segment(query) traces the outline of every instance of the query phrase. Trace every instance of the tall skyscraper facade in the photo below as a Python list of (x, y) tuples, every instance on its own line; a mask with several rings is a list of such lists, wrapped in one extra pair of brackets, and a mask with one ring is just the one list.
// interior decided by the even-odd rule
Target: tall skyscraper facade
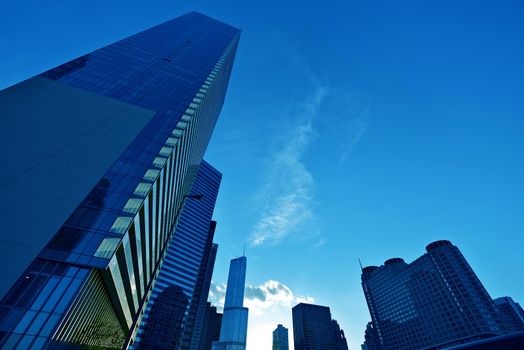
[(5, 245), (0, 264), (2, 271), (0, 293), (5, 294), (0, 302), (0, 347), (21, 349), (60, 348), (71, 345), (118, 349), (127, 346), (136, 336), (137, 325), (150, 297), (171, 240), (181, 208), (191, 189), (223, 102), (239, 38), (239, 30), (198, 13), (192, 12), (85, 55), (0, 92), (0, 103), (3, 107), (2, 132), (2, 175), (0, 186), (0, 219), (4, 226), (0, 234)]
[(380, 348), (386, 350), (419, 349), (427, 347), (441, 348), (474, 339), (505, 333), (500, 314), (496, 309), (495, 304), (458, 248), (448, 241), (435, 241), (427, 246), (425, 254), (410, 264), (405, 263), (401, 258), (388, 259), (383, 266), (369, 266), (362, 269), (362, 283), (372, 320), (373, 327), (378, 337)]
[(273, 338), (272, 349), (275, 350), (289, 350), (288, 329), (279, 324), (275, 330), (273, 332)]
[[(188, 299), (186, 316), (183, 320), (183, 337), (191, 338), (197, 306), (203, 294), (207, 300), (216, 251), (216, 246), (213, 250), (213, 240), (216, 224), (212, 219), (213, 212), (221, 181), (222, 174), (203, 160), (191, 188), (190, 196), (203, 195), (199, 200), (192, 200), (188, 198), (180, 215), (180, 219), (177, 226), (158, 276), (148, 304), (139, 325), (139, 329), (132, 348), (143, 349), (140, 345), (142, 336), (152, 327), (146, 327), (149, 322), (149, 311), (156, 306), (156, 297), (162, 294), (164, 289), (174, 285), (181, 288)], [(203, 281), (206, 271), (209, 275), (209, 283), (206, 291)], [(155, 332), (171, 332), (170, 328), (160, 329), (160, 325), (155, 325)], [(183, 338), (181, 338), (177, 346), (183, 348)], [(168, 323), (163, 324), (169, 327)]]
[(331, 313), (329, 307), (304, 303), (301, 303), (292, 308), (294, 343), (295, 350), (348, 350), (347, 341), (337, 322), (331, 318)]
[(220, 334), (220, 338), (218, 342), (213, 342), (212, 350), (245, 350), (246, 346), (247, 336), (248, 309), (243, 306), (244, 293), (245, 289), (246, 268), (247, 258), (244, 256), (231, 260), (228, 278), (225, 301)]

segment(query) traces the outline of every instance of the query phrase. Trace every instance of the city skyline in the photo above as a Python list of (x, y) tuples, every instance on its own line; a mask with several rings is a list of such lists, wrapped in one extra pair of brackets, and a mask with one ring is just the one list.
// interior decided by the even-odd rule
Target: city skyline
[[(230, 259), (241, 254), (245, 240), (250, 261), (246, 297), (251, 311), (248, 350), (271, 346), (271, 332), (278, 323), (291, 326), (289, 307), (302, 300), (328, 305), (346, 333), (351, 348), (359, 348), (369, 316), (360, 284), (359, 257), (365, 265), (384, 261), (393, 255), (412, 261), (420, 255), (420, 248), (433, 240), (448, 239), (458, 245), (492, 297), (508, 295), (521, 304), (524, 300), (523, 285), (505, 270), (523, 271), (524, 265), (516, 246), (524, 244), (521, 206), (523, 169), (522, 81), (523, 25), (517, 15), (523, 12), (522, 2), (429, 2), (401, 1), (394, 4), (373, 4), (359, 1), (313, 4), (268, 2), (258, 7), (239, 2), (218, 5), (209, 1), (187, 4), (158, 1), (155, 6), (117, 1), (101, 5), (60, 2), (42, 7), (13, 2), (0, 5), (4, 17), (0, 24), (1, 32), (10, 34), (0, 38), (0, 86), (5, 87), (136, 32), (194, 9), (243, 29), (243, 34), (226, 102), (206, 159), (225, 174), (214, 217), (218, 222), (216, 238), (220, 246), (211, 291), (220, 297)], [(282, 226), (269, 225), (271, 236), (257, 236), (258, 246), (252, 236), (274, 218), (271, 208), (282, 208), (298, 199), (307, 206), (298, 206), (306, 215), (282, 215)], [(279, 180), (292, 184), (289, 188), (279, 187)]]

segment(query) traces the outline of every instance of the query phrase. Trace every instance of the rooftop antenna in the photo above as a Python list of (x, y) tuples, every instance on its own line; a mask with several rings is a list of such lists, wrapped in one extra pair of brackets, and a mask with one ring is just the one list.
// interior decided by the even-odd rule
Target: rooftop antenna
[(243, 251), (243, 255), (241, 256), (245, 257), (245, 243), (244, 241)]
[(360, 258), (358, 258), (358, 260), (361, 270), (363, 269), (363, 268)]

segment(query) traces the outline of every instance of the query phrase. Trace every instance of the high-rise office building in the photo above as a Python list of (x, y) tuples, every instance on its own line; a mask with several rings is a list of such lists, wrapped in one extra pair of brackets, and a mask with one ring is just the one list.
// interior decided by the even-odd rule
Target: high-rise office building
[(0, 92), (0, 102), (2, 106), (1, 147), (0, 219), (4, 225), (0, 233), (4, 248), (0, 258), (2, 276), (0, 283), (0, 348), (61, 348), (71, 345), (117, 349), (127, 346), (135, 337), (140, 316), (146, 307), (171, 241), (181, 207), (190, 203), (189, 193), (223, 103), (239, 38), (239, 30), (209, 17), (192, 12), (92, 52)]
[(388, 259), (383, 266), (369, 266), (362, 269), (362, 284), (372, 319), (372, 323), (378, 337), (380, 348), (386, 350), (420, 349), (425, 347), (442, 348), (454, 344), (504, 333), (502, 321), (493, 301), (458, 248), (447, 240), (432, 242), (426, 248), (426, 254), (409, 264), (398, 258)]
[(279, 324), (275, 330), (273, 332), (273, 338), (272, 349), (275, 350), (289, 350), (288, 329), (283, 326), (284, 325)]
[(226, 290), (226, 294), (223, 314), (219, 341), (213, 343), (212, 350), (246, 350), (248, 315), (248, 309), (243, 306), (243, 302), (245, 289), (246, 267), (247, 258), (244, 256), (231, 260)]
[(515, 302), (511, 297), (502, 297), (494, 299), (495, 306), (501, 315), (507, 331), (509, 332), (524, 331), (524, 311), (519, 303)]
[(213, 306), (207, 301), (205, 311), (204, 320), (202, 329), (200, 333), (200, 338), (198, 341), (198, 350), (211, 350), (213, 342), (218, 341), (220, 337), (220, 332), (222, 320), (222, 314), (217, 312), (217, 308)]
[(348, 350), (347, 341), (337, 322), (331, 318), (331, 313), (329, 307), (304, 303), (301, 303), (292, 308), (294, 344), (295, 350)]
[[(217, 247), (213, 248), (213, 240), (216, 224), (212, 219), (213, 212), (221, 181), (221, 174), (207, 162), (202, 162), (191, 189), (190, 196), (203, 195), (199, 200), (188, 200), (181, 213), (179, 221), (158, 276), (148, 304), (139, 325), (139, 330), (133, 346), (140, 349), (141, 337), (146, 331), (150, 310), (155, 307), (157, 296), (162, 293), (164, 289), (170, 286), (179, 286), (184, 292), (188, 299), (187, 315), (183, 321), (183, 338), (191, 337), (197, 306), (204, 294), (207, 300)], [(207, 271), (209, 275), (209, 282), (205, 291), (203, 280)], [(184, 339), (182, 338), (178, 346), (183, 348)], [(164, 329), (163, 332), (170, 332), (170, 329)], [(156, 332), (160, 326), (156, 326)]]

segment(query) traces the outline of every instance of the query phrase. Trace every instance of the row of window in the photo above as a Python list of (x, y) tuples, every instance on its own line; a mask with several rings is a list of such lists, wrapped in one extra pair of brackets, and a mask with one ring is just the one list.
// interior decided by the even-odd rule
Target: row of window
[[(164, 265), (156, 283), (153, 293), (158, 293), (166, 287), (175, 284), (183, 288), (189, 298), (193, 295), (196, 279), (192, 278), (191, 283), (186, 279), (183, 266), (192, 270), (196, 275), (202, 261), (204, 245), (193, 246), (190, 241), (195, 239), (204, 241), (208, 233), (208, 229), (217, 193), (221, 175), (203, 161), (198, 172), (203, 171), (206, 177), (205, 181), (200, 180), (194, 183), (192, 194), (204, 194), (204, 200), (198, 201), (190, 201), (186, 203), (186, 209), (191, 216), (182, 219), (178, 225), (170, 247)], [(215, 106), (224, 95), (215, 93), (224, 91), (223, 83), (225, 79), (223, 77), (218, 80), (217, 86), (209, 90), (206, 99), (213, 98), (216, 102), (203, 105), (208, 110), (201, 110), (200, 113), (214, 115), (218, 113)], [(214, 121), (208, 117), (206, 121), (206, 130), (212, 130)], [(231, 68), (231, 60), (226, 69), (220, 73), (224, 76), (228, 76)], [(217, 75), (217, 70), (213, 70), (210, 75), (209, 84)], [(197, 93), (196, 102), (200, 102), (205, 96), (201, 93)], [(148, 317), (144, 317), (140, 325), (140, 330), (144, 327)], [(145, 312), (148, 312), (150, 305), (154, 304), (154, 298), (151, 298)], [(227, 49), (224, 55), (231, 55), (231, 49)], [(197, 211), (203, 210), (201, 214), (195, 215)], [(231, 47), (235, 46), (237, 42), (232, 42)], [(136, 341), (140, 342), (140, 337), (136, 337)], [(203, 154), (205, 146), (200, 150)], [(210, 188), (208, 182), (213, 184)]]
[[(211, 84), (224, 64), (225, 58), (223, 56), (219, 61), (209, 77), (203, 85), (194, 101), (201, 102), (205, 99), (206, 103), (199, 104), (195, 103), (187, 109), (182, 121), (178, 123), (176, 130), (185, 130), (181, 137), (178, 149), (180, 150), (182, 159), (185, 161), (186, 169), (190, 164), (200, 163), (205, 149), (202, 145), (207, 143), (214, 121), (209, 120), (216, 118), (217, 113), (206, 113), (204, 109), (209, 104), (213, 104), (219, 102), (215, 99), (210, 99), (206, 94), (209, 93), (209, 97), (216, 95), (216, 86), (211, 90)], [(163, 234), (157, 246), (163, 252), (172, 231), (173, 224), (178, 220), (179, 210), (170, 214), (166, 212), (166, 208), (159, 204), (158, 209), (165, 214), (160, 216), (158, 221), (162, 221), (162, 216), (169, 219), (159, 224), (165, 234)], [(189, 169), (184, 172), (188, 175), (180, 180), (178, 185), (182, 187), (180, 193), (188, 193), (196, 174), (191, 174)], [(165, 169), (169, 169), (173, 156), (171, 152), (168, 156), (168, 149), (161, 148), (162, 156), (169, 157), (166, 163), (166, 168), (162, 169), (159, 176), (160, 182), (164, 181), (162, 176), (164, 173)], [(169, 183), (173, 183), (169, 170), (167, 170), (166, 180), (168, 183), (168, 192), (169, 194)], [(173, 137), (181, 133), (175, 131), (172, 136), (167, 142), (173, 144)], [(232, 49), (224, 51), (224, 56), (227, 56)], [(181, 205), (184, 198), (179, 197)], [(159, 262), (154, 266), (158, 268)], [(159, 195), (162, 196), (162, 190)], [(170, 197), (168, 193), (168, 201)]]

